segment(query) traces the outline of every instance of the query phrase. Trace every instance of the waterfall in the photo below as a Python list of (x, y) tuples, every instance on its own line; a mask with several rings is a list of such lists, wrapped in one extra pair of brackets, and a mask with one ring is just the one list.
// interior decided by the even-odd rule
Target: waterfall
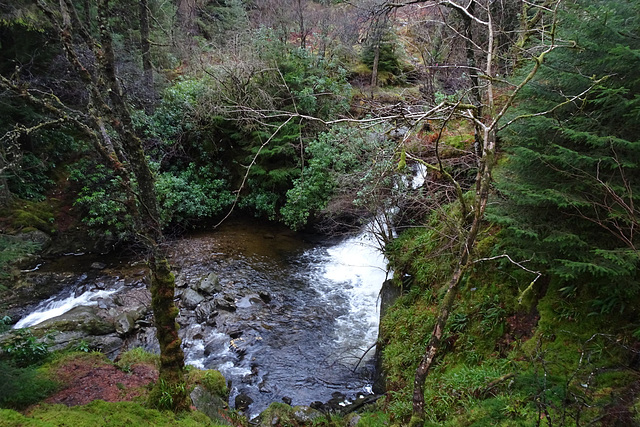
[(54, 296), (40, 303), (35, 310), (14, 325), (13, 329), (32, 327), (44, 321), (61, 315), (78, 306), (87, 306), (96, 305), (99, 298), (105, 298), (119, 290), (117, 289), (109, 290), (91, 290), (77, 294), (78, 290), (73, 290), (68, 297)]

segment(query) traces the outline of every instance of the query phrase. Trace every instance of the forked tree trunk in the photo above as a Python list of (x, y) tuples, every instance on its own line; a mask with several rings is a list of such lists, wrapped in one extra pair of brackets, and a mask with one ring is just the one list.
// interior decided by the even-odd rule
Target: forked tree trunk
[(488, 201), (493, 169), (495, 162), (494, 150), (495, 144), (495, 134), (490, 128), (482, 133), (483, 150), (476, 181), (476, 194), (470, 223), (462, 218), (463, 225), (462, 229), (469, 229), (463, 239), (463, 245), (460, 251), (457, 265), (449, 281), (447, 289), (439, 307), (439, 312), (430, 339), (423, 356), (416, 370), (414, 381), (412, 417), (410, 423), (411, 427), (423, 426), (425, 417), (424, 398), (424, 384), (442, 343), (442, 337), (454, 303), (462, 284), (463, 278), (472, 262), (472, 256), (477, 240), (480, 226), (484, 218), (484, 214)]

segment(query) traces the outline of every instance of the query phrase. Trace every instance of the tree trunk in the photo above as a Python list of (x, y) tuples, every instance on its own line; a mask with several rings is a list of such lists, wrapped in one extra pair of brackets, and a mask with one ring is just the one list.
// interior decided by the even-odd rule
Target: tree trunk
[(416, 370), (414, 379), (413, 402), (413, 414), (410, 422), (410, 426), (423, 426), (425, 416), (424, 405), (424, 386), (425, 382), (441, 343), (442, 336), (449, 316), (460, 286), (464, 274), (468, 265), (461, 260), (449, 283), (447, 290), (440, 307), (439, 314), (433, 329), (432, 334), (424, 354)]
[(151, 59), (150, 44), (149, 10), (148, 9), (148, 0), (140, 0), (140, 43), (142, 60), (143, 74), (143, 83), (148, 91), (153, 91), (153, 71)]
[(111, 35), (106, 26), (106, 15), (108, 0), (101, 0), (100, 6), (101, 38), (103, 50), (102, 65), (114, 115), (112, 124), (118, 133), (131, 170), (137, 181), (137, 195), (140, 206), (137, 213), (140, 221), (140, 238), (150, 254), (149, 265), (151, 276), (151, 288), (152, 306), (161, 354), (161, 359), (159, 380), (150, 396), (150, 402), (155, 406), (176, 411), (188, 409), (187, 396), (184, 379), (184, 355), (181, 348), (175, 319), (178, 311), (174, 303), (175, 280), (167, 261), (159, 246), (163, 239), (153, 175), (148, 165), (141, 141), (133, 130), (132, 118), (127, 105), (122, 95), (122, 91), (115, 73), (115, 58)]
[(378, 81), (378, 71), (380, 55), (380, 44), (381, 43), (377, 42), (374, 49), (374, 59), (372, 67), (371, 86), (373, 87), (377, 87)]
[(301, 49), (306, 49), (306, 39), (307, 35), (305, 27), (304, 18), (304, 9), (302, 4), (302, 0), (297, 0), (297, 7), (298, 23), (300, 38), (300, 45)]
[[(0, 208), (7, 207), (11, 203), (12, 196), (9, 190), (7, 180), (5, 175), (1, 171), (0, 174)], [(2, 156), (0, 156), (0, 163), (2, 160)], [(0, 170), (2, 169), (2, 164), (0, 164)]]
[(157, 329), (157, 336), (160, 346), (160, 371), (158, 381), (149, 396), (149, 402), (152, 406), (177, 411), (189, 410), (188, 397), (188, 392), (185, 385), (184, 376), (184, 355), (181, 347), (181, 343), (176, 326), (176, 318), (179, 312), (174, 302), (175, 279), (171, 271), (169, 264), (166, 259), (158, 254), (151, 257), (149, 264), (151, 272), (151, 282), (152, 308), (154, 315), (154, 322)]

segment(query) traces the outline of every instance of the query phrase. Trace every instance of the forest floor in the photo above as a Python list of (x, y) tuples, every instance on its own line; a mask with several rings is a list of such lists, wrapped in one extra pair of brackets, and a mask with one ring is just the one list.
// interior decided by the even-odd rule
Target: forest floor
[(151, 365), (140, 363), (124, 369), (118, 367), (105, 361), (90, 357), (74, 359), (54, 367), (50, 373), (52, 379), (62, 382), (62, 389), (46, 399), (43, 403), (62, 404), (69, 406), (84, 405), (96, 400), (103, 400), (108, 402), (131, 401), (138, 401), (145, 400), (151, 385), (157, 380), (158, 374), (157, 368)]

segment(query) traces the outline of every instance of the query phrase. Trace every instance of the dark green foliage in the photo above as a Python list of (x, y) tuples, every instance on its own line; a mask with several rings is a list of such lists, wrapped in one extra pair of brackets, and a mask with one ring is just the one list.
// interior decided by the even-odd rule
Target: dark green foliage
[(637, 207), (640, 200), (640, 120), (640, 75), (636, 72), (640, 66), (640, 40), (638, 36), (640, 9), (638, 2), (596, 2), (572, 3), (565, 12), (562, 38), (576, 40), (576, 48), (555, 50), (535, 82), (524, 90), (518, 115), (548, 110), (595, 84), (595, 88), (588, 94), (545, 115), (521, 120), (501, 135), (509, 144), (510, 155), (498, 180), (500, 192), (508, 199), (501, 203), (493, 218), (505, 227), (505, 248), (522, 259), (533, 258), (534, 263), (560, 281), (567, 296), (592, 295), (594, 313), (620, 312), (631, 309), (630, 303), (640, 295), (638, 243), (634, 230), (640, 223), (640, 212)]
[(21, 125), (26, 127), (35, 126), (47, 119), (19, 100), (6, 97), (0, 105), (0, 152), (10, 165), (4, 172), (10, 192), (21, 199), (38, 201), (44, 199), (46, 194), (53, 186), (57, 167), (73, 158), (77, 152), (83, 151), (83, 143), (77, 140), (73, 134), (62, 128), (45, 128), (37, 132), (19, 135), (11, 133), (16, 125)]
[(49, 357), (49, 346), (48, 341), (50, 337), (40, 338), (35, 337), (29, 328), (25, 329), (18, 329), (10, 331), (8, 336), (4, 337), (0, 347), (4, 357), (19, 367), (25, 367), (41, 363)]
[(190, 222), (217, 216), (233, 202), (234, 198), (225, 181), (221, 179), (215, 179), (205, 167), (197, 168), (192, 162), (185, 170), (178, 172), (164, 172), (159, 175), (156, 182), (156, 190), (158, 194), (162, 223), (166, 225), (173, 223), (186, 225)]
[(355, 130), (347, 127), (335, 127), (330, 131), (322, 134), (308, 145), (304, 153), (308, 159), (301, 176), (294, 181), (294, 187), (287, 192), (287, 202), (281, 211), (285, 223), (294, 229), (302, 228), (312, 215), (324, 209), (338, 184), (347, 185), (345, 175), (364, 165), (358, 161), (357, 147), (363, 150), (366, 139)]
[[(5, 281), (12, 277), (13, 273), (12, 268), (12, 263), (24, 256), (29, 254), (38, 248), (37, 244), (10, 236), (0, 235), (0, 290), (6, 285)], [(0, 326), (0, 332), (2, 332), (2, 328)], [(0, 321), (0, 325), (4, 324)]]
[[(305, 151), (306, 163), (301, 176), (295, 180), (293, 188), (287, 192), (287, 202), (281, 211), (283, 220), (288, 226), (297, 229), (305, 226), (307, 222), (321, 214), (328, 217), (336, 217), (354, 212), (363, 217), (378, 214), (382, 206), (388, 207), (395, 206), (404, 195), (396, 194), (401, 192), (402, 184), (402, 171), (396, 170), (394, 162), (395, 143), (384, 135), (381, 128), (363, 130), (356, 127), (337, 125), (321, 134), (309, 144)], [(339, 212), (327, 210), (327, 204), (331, 200), (341, 206)]]
[(362, 54), (362, 61), (371, 69), (373, 68), (376, 48), (379, 49), (379, 53), (378, 72), (387, 72), (396, 75), (400, 74), (401, 70), (399, 58), (397, 51), (398, 48), (395, 36), (390, 29), (380, 29), (367, 41)]
[(78, 197), (75, 202), (75, 206), (81, 209), (83, 221), (95, 234), (113, 236), (119, 240), (126, 240), (134, 229), (133, 224), (134, 219), (127, 206), (132, 203), (124, 193), (120, 182), (120, 178), (116, 176), (102, 164), (90, 159), (84, 159), (73, 166), (70, 172), (69, 180), (74, 181), (82, 186), (78, 193)]
[(19, 367), (8, 361), (0, 360), (0, 388), (0, 408), (23, 409), (30, 405), (40, 401), (56, 390), (57, 384), (44, 376), (33, 366), (27, 367)]

